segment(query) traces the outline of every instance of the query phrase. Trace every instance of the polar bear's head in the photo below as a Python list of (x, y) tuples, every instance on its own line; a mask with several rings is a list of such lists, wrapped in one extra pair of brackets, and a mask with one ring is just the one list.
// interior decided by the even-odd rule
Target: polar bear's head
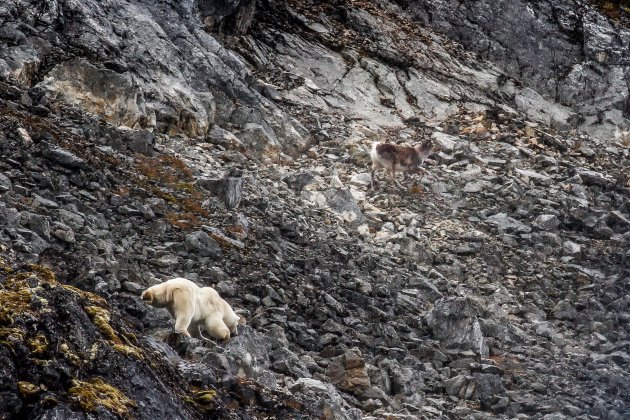
[(170, 301), (171, 294), (160, 285), (156, 285), (149, 288), (142, 293), (141, 299), (150, 305), (157, 308), (162, 308), (168, 305)]
[(149, 304), (151, 305), (154, 303), (155, 297), (153, 292), (150, 287), (149, 289), (145, 290), (141, 295), (141, 300), (145, 301)]

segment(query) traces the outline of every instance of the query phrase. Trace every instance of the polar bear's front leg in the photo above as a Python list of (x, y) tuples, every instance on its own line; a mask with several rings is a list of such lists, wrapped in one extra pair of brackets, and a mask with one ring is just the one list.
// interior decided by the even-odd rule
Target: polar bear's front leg
[(178, 289), (173, 292), (173, 299), (171, 305), (171, 310), (172, 314), (175, 319), (175, 332), (183, 334), (190, 337), (191, 336), (188, 330), (193, 318), (195, 311), (194, 295), (190, 290)]

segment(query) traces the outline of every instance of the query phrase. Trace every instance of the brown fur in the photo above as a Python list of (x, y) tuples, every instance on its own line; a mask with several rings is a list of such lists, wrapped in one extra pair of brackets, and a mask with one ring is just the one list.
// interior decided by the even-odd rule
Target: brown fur
[(427, 140), (415, 146), (402, 146), (394, 144), (377, 142), (373, 144), (371, 154), (372, 163), (371, 180), (372, 189), (374, 187), (375, 171), (380, 168), (385, 168), (390, 174), (395, 183), (402, 188), (402, 186), (396, 179), (395, 172), (400, 171), (404, 173), (406, 179), (408, 172), (421, 172), (426, 173), (426, 170), (421, 167), (427, 157), (431, 155), (434, 150), (434, 146), (431, 140)]

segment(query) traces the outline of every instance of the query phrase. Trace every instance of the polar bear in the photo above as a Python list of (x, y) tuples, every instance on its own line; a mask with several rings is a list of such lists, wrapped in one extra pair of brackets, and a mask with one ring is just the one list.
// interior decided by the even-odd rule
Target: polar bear
[(228, 340), (231, 334), (237, 333), (237, 328), (240, 318), (226, 301), (220, 297), (217, 291), (210, 287), (201, 288), (191, 281), (184, 278), (177, 277), (150, 287), (142, 293), (141, 299), (151, 305), (158, 308), (166, 308), (175, 320), (175, 332), (198, 338), (204, 338), (199, 329), (200, 326), (204, 328), (210, 336), (222, 340)]

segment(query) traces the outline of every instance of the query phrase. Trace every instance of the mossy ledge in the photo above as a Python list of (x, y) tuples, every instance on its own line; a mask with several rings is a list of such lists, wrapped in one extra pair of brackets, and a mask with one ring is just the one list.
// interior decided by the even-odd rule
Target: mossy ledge
[(99, 378), (92, 378), (86, 381), (82, 381), (77, 379), (72, 380), (73, 385), (68, 392), (72, 401), (84, 411), (89, 412), (95, 412), (99, 406), (117, 414), (122, 417), (129, 417), (129, 409), (136, 406), (135, 402), (126, 396), (123, 392)]
[[(171, 359), (151, 345), (151, 341), (123, 321), (123, 314), (102, 297), (69, 285), (61, 284), (47, 267), (36, 265), (15, 265), (1, 259), (0, 282), (0, 379), (0, 418), (83, 418), (83, 413), (100, 418), (146, 419), (163, 418), (193, 419), (206, 418), (240, 418), (242, 413), (259, 413), (260, 417), (293, 418), (301, 409), (299, 405), (284, 402), (284, 397), (254, 384), (235, 382), (228, 387), (217, 387), (217, 383), (201, 382), (197, 379), (208, 375), (202, 371), (188, 376), (183, 375), (179, 361)], [(257, 401), (274, 401), (264, 407), (251, 406)]]

